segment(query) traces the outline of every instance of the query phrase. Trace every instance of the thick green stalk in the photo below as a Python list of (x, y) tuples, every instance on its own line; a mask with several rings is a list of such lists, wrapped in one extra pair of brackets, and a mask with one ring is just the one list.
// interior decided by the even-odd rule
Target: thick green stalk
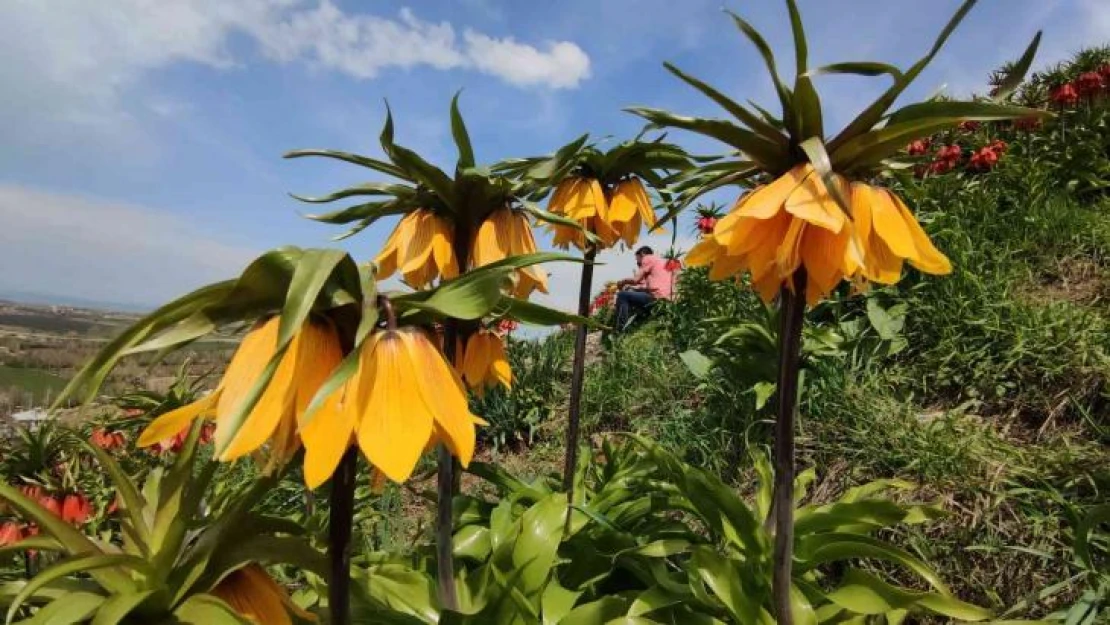
[(794, 541), (795, 422), (797, 407), (801, 343), (804, 320), (806, 280), (805, 269), (799, 269), (794, 276), (794, 289), (782, 288), (780, 295), (780, 312), (779, 361), (777, 385), (777, 411), (775, 427), (775, 483), (773, 501), (773, 512), (775, 529), (773, 587), (776, 622), (780, 625), (794, 625), (791, 602), (793, 545)]
[[(581, 323), (577, 328), (576, 332), (569, 403), (568, 425), (563, 478), (563, 485), (568, 497), (568, 503), (573, 504), (574, 490), (574, 480), (578, 453), (582, 388), (584, 380), (585, 352), (587, 333), (587, 327)], [(591, 246), (585, 254), (585, 262), (582, 267), (578, 309), (578, 316), (588, 317), (590, 312), (589, 308), (595, 257), (597, 252), (596, 247)], [(568, 525), (570, 515), (568, 510)]]
[(357, 470), (357, 452), (353, 449), (348, 449), (332, 478), (330, 498), (329, 537), (329, 552), (331, 577), (328, 592), (332, 625), (349, 625), (351, 621), (350, 608), (350, 588), (351, 544), (354, 498)]

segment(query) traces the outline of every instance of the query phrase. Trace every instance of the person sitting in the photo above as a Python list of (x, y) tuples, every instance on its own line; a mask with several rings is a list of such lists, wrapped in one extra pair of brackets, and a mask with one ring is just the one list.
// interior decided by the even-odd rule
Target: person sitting
[(617, 283), (622, 290), (617, 294), (615, 309), (615, 329), (619, 332), (626, 326), (635, 314), (646, 312), (657, 299), (672, 299), (673, 274), (667, 269), (665, 260), (654, 254), (652, 248), (644, 246), (636, 250), (635, 256), (638, 269), (633, 278), (622, 280)]

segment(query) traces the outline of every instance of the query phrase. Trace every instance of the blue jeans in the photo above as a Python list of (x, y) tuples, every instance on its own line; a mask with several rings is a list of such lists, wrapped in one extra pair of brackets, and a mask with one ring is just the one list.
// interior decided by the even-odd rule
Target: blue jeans
[(615, 310), (615, 330), (619, 332), (627, 325), (634, 313), (642, 312), (647, 310), (656, 298), (650, 293), (643, 291), (634, 291), (626, 290), (618, 293), (617, 296)]

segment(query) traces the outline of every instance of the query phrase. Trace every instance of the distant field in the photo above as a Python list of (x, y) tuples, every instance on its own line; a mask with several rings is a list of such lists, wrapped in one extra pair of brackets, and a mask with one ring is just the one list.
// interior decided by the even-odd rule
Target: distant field
[(0, 391), (5, 391), (11, 389), (18, 389), (20, 396), (11, 398), (22, 403), (22, 393), (31, 393), (36, 403), (43, 403), (48, 397), (55, 397), (64, 387), (67, 381), (60, 377), (45, 371), (37, 369), (14, 367), (0, 365)]

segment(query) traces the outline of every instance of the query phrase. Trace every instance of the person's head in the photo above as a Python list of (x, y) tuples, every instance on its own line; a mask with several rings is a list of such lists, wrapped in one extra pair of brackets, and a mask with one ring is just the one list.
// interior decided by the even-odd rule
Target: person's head
[(635, 251), (635, 259), (638, 266), (642, 259), (646, 256), (653, 254), (653, 250), (648, 246), (642, 246)]

